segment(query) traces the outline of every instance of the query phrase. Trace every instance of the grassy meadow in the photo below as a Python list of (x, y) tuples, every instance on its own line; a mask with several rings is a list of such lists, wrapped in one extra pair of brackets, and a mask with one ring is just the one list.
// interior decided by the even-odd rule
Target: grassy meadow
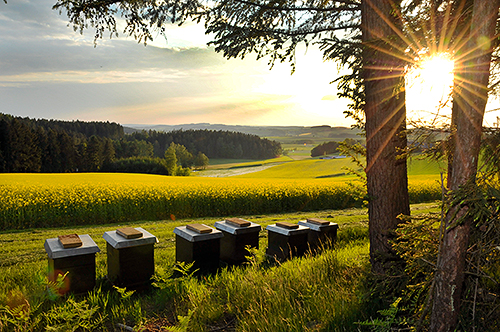
[[(113, 288), (106, 280), (106, 258), (104, 232), (115, 229), (117, 225), (80, 226), (72, 227), (36, 229), (0, 233), (0, 331), (124, 331), (119, 326), (133, 327), (135, 331), (213, 331), (217, 330), (260, 331), (318, 331), (322, 330), (349, 331), (358, 330), (357, 322), (369, 320), (376, 307), (366, 302), (367, 280), (369, 274), (367, 210), (362, 208), (279, 214), (251, 215), (245, 218), (263, 225), (259, 237), (259, 249), (252, 252), (250, 264), (235, 268), (223, 267), (217, 275), (194, 277), (186, 273), (182, 277), (173, 278), (175, 255), (175, 241), (173, 230), (177, 226), (195, 222), (212, 226), (220, 218), (205, 218), (158, 221), (138, 221), (120, 224), (120, 226), (142, 227), (157, 236), (159, 243), (155, 245), (155, 273), (153, 287), (148, 291), (135, 293)], [(43, 247), (45, 239), (72, 232), (90, 235), (101, 249), (96, 255), (97, 286), (94, 291), (84, 296), (57, 296), (47, 285), (47, 257)], [(269, 261), (263, 254), (267, 244), (266, 226), (280, 221), (297, 222), (312, 217), (319, 217), (339, 224), (338, 240), (334, 250), (324, 250), (321, 254), (297, 258), (281, 264)], [(439, 208), (436, 204), (419, 204), (411, 206), (414, 214), (433, 212)]]

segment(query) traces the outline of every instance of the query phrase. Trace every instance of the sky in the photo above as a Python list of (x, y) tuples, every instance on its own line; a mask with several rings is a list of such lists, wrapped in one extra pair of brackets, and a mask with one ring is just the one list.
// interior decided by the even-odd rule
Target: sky
[[(65, 15), (51, 9), (56, 0), (8, 0), (7, 6), (0, 0), (0, 112), (24, 117), (66, 120), (107, 121), (123, 124), (168, 124), (203, 123), (241, 125), (311, 126), (315, 125), (350, 126), (354, 120), (345, 118), (343, 113), (347, 108), (348, 100), (337, 98), (336, 85), (329, 83), (339, 76), (337, 65), (332, 62), (323, 62), (320, 52), (312, 47), (298, 49), (297, 54), (296, 71), (292, 76), (290, 64), (278, 64), (271, 71), (266, 59), (255, 61), (255, 55), (248, 55), (244, 60), (236, 59), (227, 60), (205, 44), (212, 39), (204, 34), (203, 26), (192, 23), (178, 27), (174, 25), (167, 27), (166, 36), (158, 35), (154, 41), (145, 46), (122, 34), (117, 39), (101, 38), (94, 48), (94, 30), (85, 30), (83, 35), (72, 30)], [(440, 100), (435, 95), (439, 89), (413, 83), (407, 97), (407, 107), (409, 111), (429, 108), (429, 100)], [(496, 111), (487, 115), (489, 126), (496, 120)]]
[(278, 64), (271, 71), (266, 58), (256, 62), (254, 54), (241, 59), (227, 60), (206, 45), (210, 38), (204, 34), (203, 26), (189, 23), (181, 28), (174, 25), (167, 28), (166, 37), (158, 35), (155, 41), (145, 46), (122, 34), (119, 38), (99, 40), (94, 48), (94, 30), (86, 30), (82, 35), (69, 26), (66, 15), (51, 9), (56, 0), (8, 0), (7, 6), (0, 1), (0, 112), (17, 116), (66, 120), (107, 121), (125, 124), (156, 124), (215, 123), (249, 125), (294, 125), (303, 126), (316, 125), (349, 126), (353, 121), (345, 118), (343, 113), (349, 101), (337, 99), (336, 84), (330, 84), (338, 75), (336, 63), (323, 63), (321, 53), (311, 48), (297, 51), (297, 70), (292, 76), (290, 64)]

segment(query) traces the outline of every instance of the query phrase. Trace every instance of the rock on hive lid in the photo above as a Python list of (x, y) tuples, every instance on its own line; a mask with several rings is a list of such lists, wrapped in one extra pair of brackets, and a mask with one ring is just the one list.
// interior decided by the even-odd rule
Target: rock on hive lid
[(309, 218), (308, 217), (307, 222), (318, 225), (322, 226), (324, 225), (328, 225), (331, 223), (328, 221), (317, 218)]
[(62, 235), (58, 236), (58, 239), (60, 243), (65, 249), (70, 248), (72, 248), (81, 247), (83, 243), (79, 236), (76, 234), (70, 234), (66, 235)]
[(288, 222), (278, 222), (277, 221), (276, 226), (283, 228), (290, 229), (295, 229), (299, 228), (299, 225)]
[(248, 221), (240, 218), (228, 218), (224, 220), (231, 225), (237, 227), (247, 227), (251, 225), (252, 224)]
[(188, 229), (197, 233), (202, 234), (210, 233), (212, 232), (212, 228), (202, 224), (189, 224), (185, 227)]
[(116, 230), (116, 233), (121, 236), (127, 239), (132, 239), (139, 238), (143, 236), (143, 233), (136, 229), (131, 227), (123, 227), (125, 228), (120, 228)]

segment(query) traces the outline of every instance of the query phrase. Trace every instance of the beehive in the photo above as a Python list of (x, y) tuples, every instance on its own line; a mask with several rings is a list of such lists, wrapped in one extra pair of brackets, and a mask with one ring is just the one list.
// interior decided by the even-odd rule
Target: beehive
[(324, 220), (316, 218), (310, 218), (303, 221), (299, 221), (299, 225), (301, 225), (309, 228), (308, 239), (309, 246), (312, 250), (316, 250), (319, 246), (324, 245), (329, 245), (335, 242), (337, 236), (338, 224), (334, 223)]
[(44, 246), (48, 255), (49, 277), (49, 282), (56, 283), (58, 276), (66, 276), (61, 285), (57, 285), (57, 291), (62, 295), (70, 292), (76, 294), (81, 294), (90, 291), (95, 287), (96, 279), (96, 273), (95, 254), (101, 251), (89, 235), (81, 235), (72, 234), (68, 235), (62, 235), (57, 238), (46, 239)]
[(220, 240), (223, 236), (222, 232), (205, 225), (195, 224), (177, 227), (173, 230), (176, 235), (176, 262), (193, 263), (193, 269), (198, 269), (201, 273), (210, 272), (208, 273), (214, 272), (219, 268), (220, 254)]
[(246, 258), (249, 254), (247, 247), (259, 249), (259, 233), (261, 229), (261, 226), (243, 219), (237, 218), (224, 219), (226, 220), (216, 222), (214, 226), (224, 234), (220, 241), (220, 259), (230, 264), (239, 264), (245, 262)]
[(281, 222), (266, 227), (268, 234), (268, 246), (266, 250), (266, 255), (273, 257), (281, 261), (294, 257), (298, 257), (304, 255), (308, 248), (308, 241), (307, 243), (309, 229), (307, 227), (286, 222)]
[(149, 286), (151, 278), (154, 273), (154, 244), (159, 243), (156, 237), (142, 228), (124, 228), (111, 231), (105, 232), (103, 236), (107, 243), (107, 263), (108, 279), (115, 285), (119, 287), (125, 287), (135, 289), (140, 289)]

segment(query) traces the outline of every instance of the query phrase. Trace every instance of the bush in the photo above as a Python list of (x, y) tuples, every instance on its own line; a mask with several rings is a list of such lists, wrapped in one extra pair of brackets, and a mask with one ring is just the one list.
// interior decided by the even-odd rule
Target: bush
[(122, 159), (103, 165), (101, 171), (106, 172), (131, 173), (157, 174), (160, 175), (170, 175), (166, 164), (164, 159), (159, 158), (141, 157), (131, 157)]

